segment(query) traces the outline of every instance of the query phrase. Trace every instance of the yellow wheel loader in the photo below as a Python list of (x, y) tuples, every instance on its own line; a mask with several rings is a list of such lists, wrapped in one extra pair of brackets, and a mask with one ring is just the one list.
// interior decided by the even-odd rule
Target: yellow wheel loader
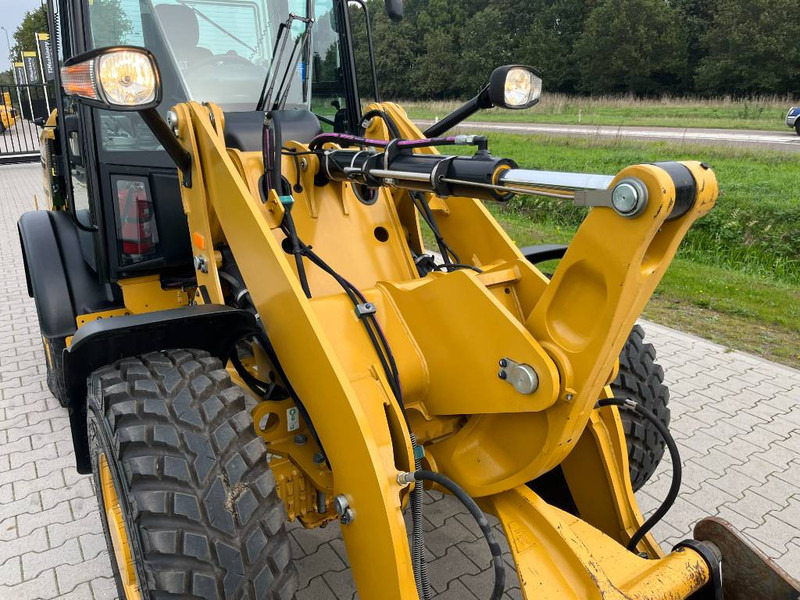
[[(799, 585), (740, 539), (723, 520), (706, 519), (676, 548), (661, 548), (649, 531), (674, 500), (680, 485), (680, 458), (669, 432), (664, 376), (635, 322), (693, 222), (713, 208), (719, 189), (712, 169), (700, 162), (637, 164), (608, 175), (539, 171), (491, 154), (491, 139), (450, 132), (470, 114), (493, 107), (525, 109), (539, 101), (542, 82), (536, 70), (519, 64), (497, 68), (475, 98), (425, 132), (398, 105), (381, 100), (373, 67), (370, 100), (360, 98), (355, 54), (372, 48), (353, 48), (353, 21), (370, 17), (362, 0), (48, 0), (48, 16), (57, 68), (57, 107), (42, 134), (48, 210), (26, 213), (18, 222), (28, 285), (38, 311), (51, 389), (69, 411), (78, 472), (92, 473), (120, 598), (292, 598), (298, 585), (285, 526), (288, 519), (311, 529), (339, 520), (359, 597), (370, 600), (432, 598), (425, 555), (423, 489), (446, 491), (462, 502), (483, 533), (495, 575), (491, 599), (503, 597), (507, 569), (487, 513), (500, 519), (513, 556), (523, 596), (530, 599), (796, 599)], [(587, 215), (568, 247), (517, 248), (484, 206), (518, 194), (541, 195), (587, 207)], [(645, 521), (632, 492), (651, 475), (667, 446), (675, 478), (665, 503)], [(535, 263), (561, 258), (550, 278)], [(385, 5), (394, 21), (402, 17), (401, 2)]]

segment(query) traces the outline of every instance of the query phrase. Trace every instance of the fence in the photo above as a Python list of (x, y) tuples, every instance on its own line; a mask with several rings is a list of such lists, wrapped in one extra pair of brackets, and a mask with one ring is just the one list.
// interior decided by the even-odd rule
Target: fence
[(46, 89), (46, 84), (33, 84), (31, 85), (0, 85), (0, 163), (32, 161), (40, 160), (39, 138), (40, 128), (33, 122), (38, 119), (48, 120), (49, 110), (54, 107), (52, 88)]

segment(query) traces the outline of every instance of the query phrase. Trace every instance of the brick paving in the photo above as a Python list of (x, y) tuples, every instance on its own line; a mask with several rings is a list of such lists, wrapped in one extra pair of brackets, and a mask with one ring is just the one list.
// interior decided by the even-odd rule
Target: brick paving
[[(15, 224), (21, 213), (34, 208), (33, 195), (43, 198), (39, 165), (0, 166), (0, 255), (2, 259), (0, 313), (0, 598), (23, 600), (58, 598), (97, 599), (116, 597), (90, 478), (75, 474), (67, 414), (46, 389), (44, 359), (33, 301), (28, 298)], [(730, 521), (754, 543), (791, 574), (800, 579), (800, 371), (770, 363), (655, 324), (643, 323), (650, 341), (656, 346), (671, 392), (672, 430), (683, 455), (684, 481), (681, 497), (653, 533), (667, 547), (689, 536), (694, 522), (706, 515), (717, 515)], [(491, 585), (491, 573), (483, 544), (471, 520), (452, 498), (429, 493), (425, 513), (431, 581), (439, 599), (487, 598)], [(300, 600), (322, 600), (354, 597), (354, 587), (338, 525), (311, 531), (290, 525), (293, 553), (301, 578)], [(665, 496), (671, 476), (667, 459), (638, 497), (646, 514)], [(507, 597), (521, 597), (513, 576)]]

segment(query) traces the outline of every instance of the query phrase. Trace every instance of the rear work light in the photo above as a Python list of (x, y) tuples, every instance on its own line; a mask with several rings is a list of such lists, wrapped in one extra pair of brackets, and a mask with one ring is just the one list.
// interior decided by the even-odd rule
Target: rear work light
[(116, 190), (118, 206), (117, 225), (117, 236), (121, 252), (120, 261), (121, 265), (129, 265), (144, 261), (154, 257), (158, 254), (158, 235), (153, 204), (148, 192), (148, 187), (145, 180), (117, 179), (116, 184)]

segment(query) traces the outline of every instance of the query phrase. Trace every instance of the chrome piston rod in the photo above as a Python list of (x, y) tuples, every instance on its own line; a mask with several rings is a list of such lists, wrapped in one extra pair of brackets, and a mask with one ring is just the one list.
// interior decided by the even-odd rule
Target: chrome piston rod
[(583, 190), (607, 190), (615, 177), (604, 175), (522, 169), (509, 169), (500, 174), (498, 183), (504, 186), (522, 189), (529, 188), (533, 191), (542, 189), (549, 190), (560, 190), (565, 192)]

